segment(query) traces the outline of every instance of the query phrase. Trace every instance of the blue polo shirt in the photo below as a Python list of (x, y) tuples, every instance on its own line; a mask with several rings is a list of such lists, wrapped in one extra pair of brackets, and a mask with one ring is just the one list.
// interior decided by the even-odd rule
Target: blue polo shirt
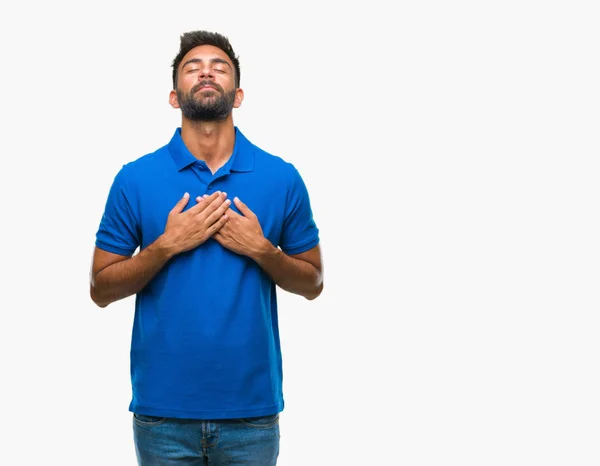
[[(136, 297), (130, 356), (132, 389), (130, 411), (147, 415), (199, 419), (217, 419), (262, 416), (280, 412), (284, 406), (282, 391), (282, 363), (278, 326), (276, 286), (253, 260), (227, 250), (214, 240), (210, 239), (197, 248), (173, 257)], [(298, 171), (292, 164), (253, 145), (236, 126), (234, 151), (228, 162), (214, 174), (186, 148), (178, 127), (168, 145), (123, 166), (114, 178), (96, 237), (96, 247), (119, 255), (132, 255), (138, 247), (145, 248), (163, 234), (169, 212), (187, 191), (191, 194), (188, 208), (196, 204), (195, 197), (224, 190), (230, 199), (237, 196), (256, 214), (266, 238), (290, 256), (307, 251), (319, 243), (319, 233), (313, 218), (307, 189)]]

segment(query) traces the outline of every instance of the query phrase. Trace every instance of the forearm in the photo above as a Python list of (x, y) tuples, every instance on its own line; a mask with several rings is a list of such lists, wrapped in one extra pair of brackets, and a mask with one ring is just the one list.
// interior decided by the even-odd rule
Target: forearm
[(314, 266), (309, 262), (291, 257), (267, 241), (264, 246), (252, 256), (255, 261), (279, 287), (289, 292), (303, 296), (307, 299), (312, 300), (319, 296), (323, 287), (323, 282), (322, 273)]
[(130, 258), (110, 265), (96, 273), (91, 283), (91, 295), (94, 302), (101, 307), (106, 307), (111, 303), (135, 294), (141, 291), (175, 254), (159, 239), (141, 251), (136, 255)]

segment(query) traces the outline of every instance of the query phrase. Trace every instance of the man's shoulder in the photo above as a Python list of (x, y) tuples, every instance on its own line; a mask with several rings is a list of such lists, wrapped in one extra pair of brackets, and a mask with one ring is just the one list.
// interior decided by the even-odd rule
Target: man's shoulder
[(252, 149), (254, 153), (255, 164), (257, 169), (263, 172), (271, 173), (276, 172), (279, 177), (292, 177), (296, 175), (297, 171), (293, 163), (285, 157), (266, 150), (256, 145), (252, 144)]
[(170, 163), (170, 159), (168, 151), (168, 144), (152, 152), (141, 155), (128, 161), (123, 164), (119, 172), (119, 175), (125, 177), (136, 177), (140, 175), (163, 170), (165, 163)]

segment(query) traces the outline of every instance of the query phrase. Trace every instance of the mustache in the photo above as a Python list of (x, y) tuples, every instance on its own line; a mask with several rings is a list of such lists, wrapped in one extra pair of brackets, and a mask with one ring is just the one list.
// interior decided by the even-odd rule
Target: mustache
[(224, 91), (222, 87), (216, 83), (212, 81), (208, 80), (204, 80), (193, 86), (190, 93), (194, 94), (201, 88), (205, 86), (208, 86), (213, 88), (217, 90), (222, 93), (224, 93)]

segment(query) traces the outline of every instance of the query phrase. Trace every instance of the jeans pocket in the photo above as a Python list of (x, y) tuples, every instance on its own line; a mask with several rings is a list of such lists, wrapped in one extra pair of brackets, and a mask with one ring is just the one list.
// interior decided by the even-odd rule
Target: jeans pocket
[(271, 428), (277, 425), (279, 421), (279, 412), (278, 414), (256, 417), (248, 418), (244, 418), (240, 419), (241, 423), (249, 427), (260, 429), (266, 429)]
[(133, 416), (134, 421), (139, 425), (147, 427), (160, 425), (164, 423), (167, 419), (167, 418), (134, 413)]

